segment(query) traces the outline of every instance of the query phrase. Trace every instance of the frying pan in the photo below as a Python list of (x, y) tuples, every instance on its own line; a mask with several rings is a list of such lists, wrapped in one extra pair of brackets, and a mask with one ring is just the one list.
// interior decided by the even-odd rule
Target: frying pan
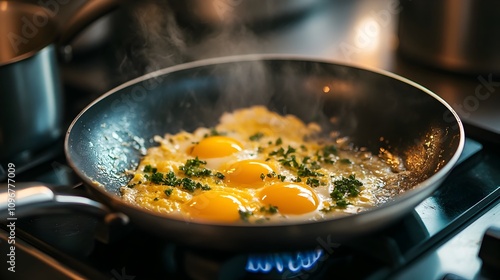
[[(410, 81), (387, 72), (371, 70), (316, 59), (274, 55), (247, 55), (192, 62), (163, 69), (125, 83), (105, 94), (82, 111), (72, 123), (66, 134), (65, 151), (69, 164), (88, 187), (93, 197), (114, 211), (126, 215), (133, 224), (174, 242), (198, 248), (234, 251), (286, 250), (318, 246), (325, 243), (341, 243), (374, 231), (399, 219), (436, 190), (455, 164), (464, 146), (464, 129), (457, 114), (437, 95)], [(200, 223), (158, 214), (124, 202), (120, 197), (119, 188), (127, 184), (129, 179), (123, 171), (135, 169), (146, 149), (157, 144), (152, 140), (154, 136), (177, 132), (181, 130), (191, 131), (200, 126), (213, 127), (223, 112), (253, 105), (263, 105), (280, 114), (294, 114), (306, 122), (317, 122), (327, 134), (334, 132), (339, 137), (347, 137), (356, 147), (364, 147), (377, 155), (382, 148), (401, 157), (407, 169), (413, 171), (412, 175), (401, 183), (401, 192), (389, 201), (370, 210), (353, 215), (317, 221), (302, 221), (283, 224), (232, 224)], [(38, 186), (45, 194), (39, 198), (36, 191), (18, 196), (32, 199), (28, 204), (36, 208), (34, 204), (52, 206), (58, 202), (66, 205), (94, 203), (101, 204), (91, 200), (74, 202), (73, 198), (55, 195), (47, 188)]]

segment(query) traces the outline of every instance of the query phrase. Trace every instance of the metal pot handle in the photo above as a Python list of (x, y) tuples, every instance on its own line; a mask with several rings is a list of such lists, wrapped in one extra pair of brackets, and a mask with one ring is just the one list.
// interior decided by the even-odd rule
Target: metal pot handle
[(124, 1), (116, 0), (88, 0), (70, 19), (65, 25), (65, 27), (59, 40), (60, 44), (64, 45), (67, 44), (86, 27), (99, 18), (112, 11), (120, 5)]
[(59, 48), (64, 57), (65, 62), (71, 60), (72, 54), (70, 43), (76, 36), (88, 26), (96, 20), (112, 11), (120, 6), (124, 2), (119, 0), (88, 0), (65, 24), (65, 26), (58, 41)]

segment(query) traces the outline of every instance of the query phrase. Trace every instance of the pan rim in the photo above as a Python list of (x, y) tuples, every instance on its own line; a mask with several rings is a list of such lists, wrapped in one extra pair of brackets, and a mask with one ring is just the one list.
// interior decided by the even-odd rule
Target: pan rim
[[(375, 212), (379, 212), (391, 206), (413, 198), (418, 193), (422, 192), (421, 189), (428, 189), (430, 195), (441, 185), (439, 184), (454, 167), (462, 153), (465, 143), (465, 133), (463, 123), (454, 109), (440, 96), (421, 85), (413, 81), (392, 72), (385, 70), (362, 65), (314, 56), (269, 53), (267, 54), (250, 54), (216, 57), (188, 62), (156, 70), (132, 79), (113, 88), (100, 96), (89, 104), (73, 119), (66, 132), (64, 143), (64, 152), (69, 165), (82, 181), (88, 186), (111, 201), (140, 212), (170, 221), (193, 225), (229, 228), (271, 228), (308, 225), (312, 224), (316, 225), (333, 221), (349, 219), (353, 216), (359, 217), (370, 215)], [(270, 61), (279, 60), (311, 62), (322, 63), (348, 67), (370, 72), (394, 79), (409, 85), (429, 95), (444, 106), (453, 116), (458, 127), (460, 139), (456, 150), (448, 162), (438, 171), (428, 178), (401, 194), (396, 199), (356, 214), (317, 220), (310, 220), (265, 224), (221, 223), (214, 222), (188, 221), (175, 216), (171, 217), (123, 201), (116, 195), (112, 194), (105, 190), (80, 170), (76, 166), (70, 155), (69, 139), (73, 128), (87, 111), (102, 100), (123, 89), (152, 78), (176, 72), (201, 67), (231, 63), (259, 61)], [(430, 185), (436, 186), (429, 189)], [(419, 203), (423, 201), (421, 198)]]

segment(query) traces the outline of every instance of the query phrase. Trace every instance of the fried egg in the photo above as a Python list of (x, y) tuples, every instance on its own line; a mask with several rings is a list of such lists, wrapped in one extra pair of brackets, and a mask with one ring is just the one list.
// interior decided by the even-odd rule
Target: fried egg
[(192, 132), (182, 131), (178, 133), (154, 137), (159, 145), (149, 148), (136, 169), (128, 171), (132, 178), (127, 186), (120, 188), (124, 200), (150, 210), (198, 222), (217, 223), (276, 223), (301, 220), (319, 220), (332, 216), (353, 214), (370, 208), (384, 201), (392, 194), (387, 184), (405, 170), (394, 171), (390, 164), (379, 157), (361, 149), (355, 148), (345, 139), (320, 139), (321, 128), (315, 123), (306, 124), (293, 115), (280, 115), (260, 105), (223, 114), (215, 127), (201, 127)]

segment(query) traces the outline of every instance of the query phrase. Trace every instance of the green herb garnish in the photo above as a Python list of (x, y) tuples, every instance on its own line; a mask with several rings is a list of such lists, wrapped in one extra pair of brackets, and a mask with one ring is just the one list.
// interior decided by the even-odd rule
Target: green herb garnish
[(180, 179), (176, 178), (176, 177), (173, 171), (171, 171), (167, 173), (165, 177), (164, 175), (163, 182), (163, 184), (170, 186), (177, 186), (181, 184), (182, 183)]
[(221, 180), (225, 178), (225, 175), (220, 172), (216, 172), (215, 176), (216, 178)]
[(215, 128), (211, 128), (209, 134), (205, 134), (204, 137), (205, 138), (212, 136), (219, 136), (226, 135), (226, 133), (217, 131)]
[(278, 208), (277, 206), (269, 205), (269, 207), (262, 206), (259, 211), (263, 213), (274, 214), (278, 213)]
[(248, 222), (251, 215), (252, 217), (253, 213), (254, 212), (248, 211), (239, 210), (240, 219), (246, 222)]
[(153, 168), (152, 166), (148, 164), (148, 165), (145, 166), (143, 170), (144, 172), (151, 173), (155, 173), (157, 172), (157, 168)]
[(305, 164), (301, 164), (298, 169), (297, 175), (300, 177), (315, 177), (324, 176), (324, 174), (314, 171), (310, 170), (312, 169), (307, 168)]
[(168, 188), (170, 189), (166, 189), (164, 192), (166, 196), (170, 196), (172, 194), (173, 190), (173, 188)]
[(211, 188), (206, 184), (204, 185), (199, 182), (195, 182), (195, 181), (189, 178), (184, 178), (181, 180), (181, 184), (182, 188), (183, 189), (189, 192), (193, 192), (197, 189), (206, 190), (210, 190)]
[(316, 178), (307, 178), (306, 183), (308, 185), (312, 187), (318, 187), (320, 185), (320, 181)]
[(185, 164), (185, 165), (180, 166), (179, 169), (184, 172), (185, 175), (189, 177), (203, 177), (210, 176), (212, 172), (211, 170), (202, 167), (206, 164), (206, 161), (199, 160), (197, 156), (195, 159), (188, 159)]
[(323, 147), (322, 152), (323, 150), (323, 156), (325, 157), (329, 157), (331, 155), (337, 155), (338, 152), (336, 147), (332, 145), (328, 145), (328, 146)]
[(299, 166), (298, 161), (297, 163), (295, 155), (291, 155), (290, 157), (286, 157), (286, 155), (284, 158), (277, 160), (284, 166), (298, 168)]
[(196, 182), (189, 178), (183, 178), (182, 180), (182, 184), (181, 184), (183, 189), (188, 191), (190, 192), (194, 192), (196, 188)]
[(269, 155), (270, 156), (284, 156), (285, 151), (283, 147), (280, 147), (278, 150), (270, 152)]
[(162, 184), (163, 182), (163, 173), (155, 172), (157, 173), (153, 173), (149, 178), (149, 180), (153, 183), (158, 184)]
[(276, 172), (272, 171), (272, 172), (267, 174), (266, 176), (269, 178), (273, 178), (277, 176)]
[(344, 159), (340, 159), (339, 162), (343, 164), (352, 164), (352, 161), (346, 158), (342, 158)]
[(278, 173), (277, 178), (282, 182), (284, 182), (286, 178), (286, 176), (279, 174)]
[(249, 137), (249, 140), (253, 141), (257, 141), (261, 139), (263, 136), (264, 138), (264, 134), (260, 132), (257, 132), (257, 133)]
[(334, 181), (334, 190), (330, 194), (330, 196), (335, 203), (337, 207), (344, 208), (351, 203), (345, 198), (358, 196), (360, 192), (359, 188), (364, 184), (356, 179), (354, 174), (352, 174), (347, 178), (343, 177), (339, 180)]

